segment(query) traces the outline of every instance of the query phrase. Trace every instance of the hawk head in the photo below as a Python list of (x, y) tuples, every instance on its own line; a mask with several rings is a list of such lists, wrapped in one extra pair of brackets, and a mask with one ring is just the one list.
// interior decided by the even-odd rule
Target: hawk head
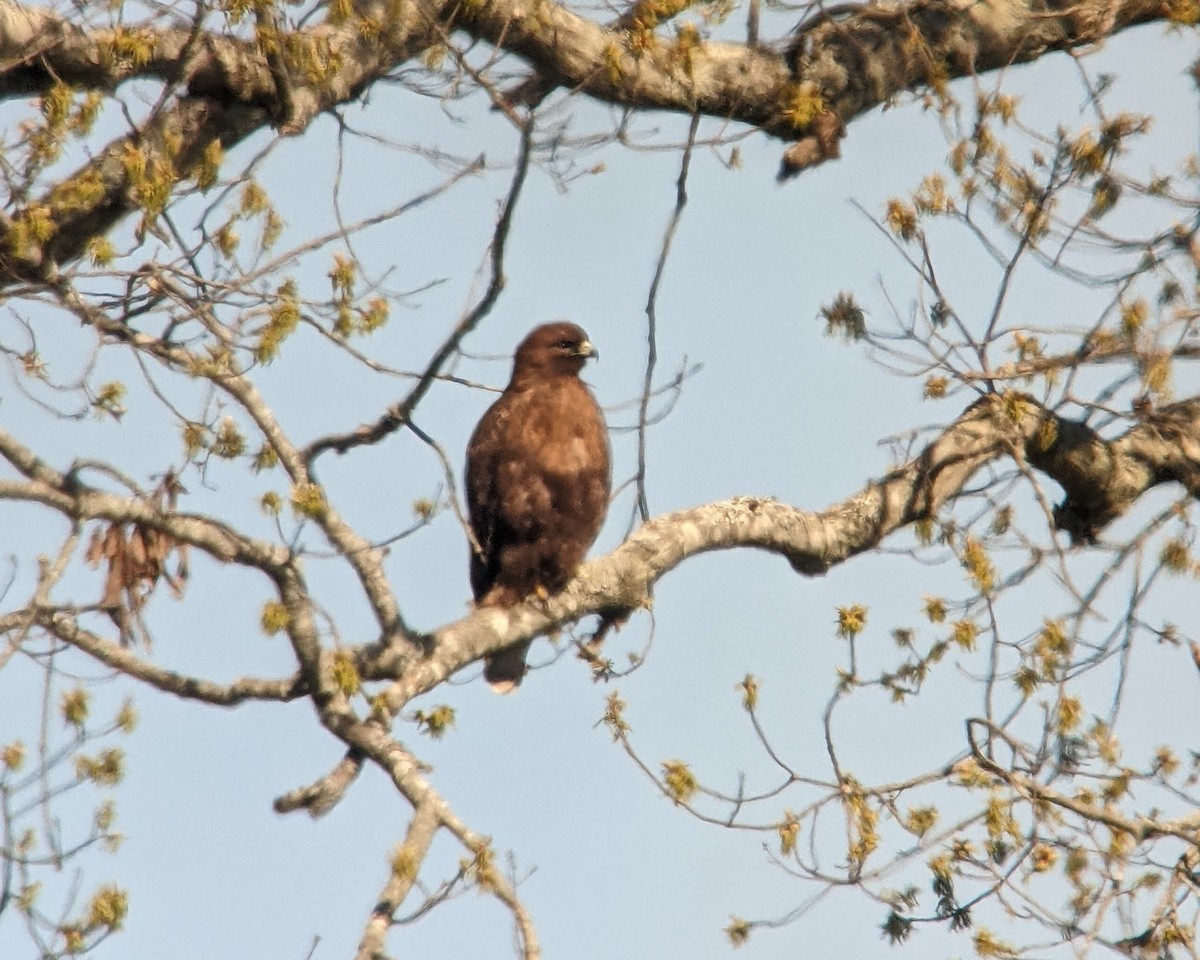
[(531, 374), (544, 376), (548, 374), (578, 375), (588, 358), (599, 359), (599, 352), (589, 340), (585, 331), (577, 325), (569, 322), (562, 321), (543, 325), (533, 329), (517, 348), (514, 363), (514, 377)]

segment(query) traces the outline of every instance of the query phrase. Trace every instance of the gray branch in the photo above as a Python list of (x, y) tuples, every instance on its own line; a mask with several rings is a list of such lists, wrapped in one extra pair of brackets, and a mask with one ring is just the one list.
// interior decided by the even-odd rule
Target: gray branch
[(1056, 512), (1057, 525), (1075, 541), (1088, 541), (1151, 488), (1162, 483), (1180, 482), (1191, 495), (1200, 495), (1200, 397), (1161, 408), (1117, 439), (1105, 440), (1084, 424), (1059, 417), (1027, 396), (990, 395), (971, 407), (912, 460), (825, 511), (813, 513), (771, 499), (743, 496), (657, 517), (644, 525), (608, 556), (588, 563), (564, 590), (550, 598), (505, 609), (485, 608), (438, 630), (428, 638), (430, 654), (414, 661), (406, 646), (383, 644), (359, 649), (359, 670), (365, 679), (393, 679), (386, 701), (393, 714), (411, 698), (432, 689), (458, 670), (480, 658), (590, 614), (615, 615), (649, 605), (654, 583), (689, 557), (716, 550), (750, 546), (784, 556), (798, 573), (813, 576), (875, 547), (900, 528), (932, 517), (958, 494), (974, 474), (991, 461), (1010, 456), (1043, 472), (1062, 487), (1066, 495)]
[(1085, 0), (1067, 7), (1003, 0), (985, 4), (932, 0), (889, 6), (871, 4), (837, 18), (826, 16), (802, 27), (782, 51), (750, 43), (688, 42), (592, 21), (550, 1), (492, 0), (466, 8), (458, 4), (360, 2), (346, 24), (321, 24), (288, 37), (335, 69), (315, 80), (300, 65), (270, 60), (252, 44), (229, 36), (153, 26), (120, 28), (120, 37), (144, 45), (144, 57), (113, 57), (118, 31), (86, 30), (49, 11), (7, 0), (0, 4), (0, 98), (45, 92), (60, 80), (109, 91), (131, 77), (154, 77), (181, 89), (143, 128), (108, 145), (90, 162), (33, 202), (54, 224), (53, 236), (37, 249), (11, 250), (8, 223), (0, 227), (0, 284), (53, 279), (62, 265), (79, 258), (89, 241), (138, 208), (121, 158), (131, 145), (150, 153), (148, 160), (185, 179), (213, 140), (227, 149), (266, 126), (283, 122), (285, 133), (300, 133), (321, 113), (356, 98), (372, 83), (428, 48), (449, 30), (461, 30), (524, 58), (546, 79), (595, 98), (639, 109), (662, 109), (740, 121), (793, 144), (784, 157), (783, 176), (836, 156), (847, 123), (897, 95), (1098, 41), (1132, 25), (1168, 17), (1168, 7), (1154, 0)]

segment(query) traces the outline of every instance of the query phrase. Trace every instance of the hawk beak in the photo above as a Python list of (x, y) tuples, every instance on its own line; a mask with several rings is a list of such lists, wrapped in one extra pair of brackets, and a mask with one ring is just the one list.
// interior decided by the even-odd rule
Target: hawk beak
[(599, 360), (600, 354), (597, 348), (589, 340), (585, 340), (579, 344), (576, 355), (581, 357)]

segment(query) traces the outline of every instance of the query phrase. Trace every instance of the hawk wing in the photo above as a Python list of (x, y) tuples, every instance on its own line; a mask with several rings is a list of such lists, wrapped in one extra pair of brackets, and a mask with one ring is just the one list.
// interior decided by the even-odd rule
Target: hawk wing
[[(552, 379), (520, 390), (507, 390), (484, 415), (471, 438), (467, 452), (466, 479), (468, 514), (479, 549), (471, 548), (471, 585), (477, 604), (508, 607), (541, 590), (556, 591), (572, 577), (599, 532), (606, 514), (611, 482), (608, 437), (603, 414), (588, 388), (577, 377)], [(503, 652), (489, 662), (486, 675), (491, 682), (517, 684), (524, 672), (525, 646)]]

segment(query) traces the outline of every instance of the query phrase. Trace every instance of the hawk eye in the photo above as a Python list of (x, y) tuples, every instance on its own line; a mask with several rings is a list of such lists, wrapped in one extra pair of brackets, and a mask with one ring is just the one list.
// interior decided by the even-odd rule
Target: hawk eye
[(558, 348), (564, 350), (572, 349), (574, 347), (574, 343), (570, 340), (564, 339), (559, 341), (557, 345)]

